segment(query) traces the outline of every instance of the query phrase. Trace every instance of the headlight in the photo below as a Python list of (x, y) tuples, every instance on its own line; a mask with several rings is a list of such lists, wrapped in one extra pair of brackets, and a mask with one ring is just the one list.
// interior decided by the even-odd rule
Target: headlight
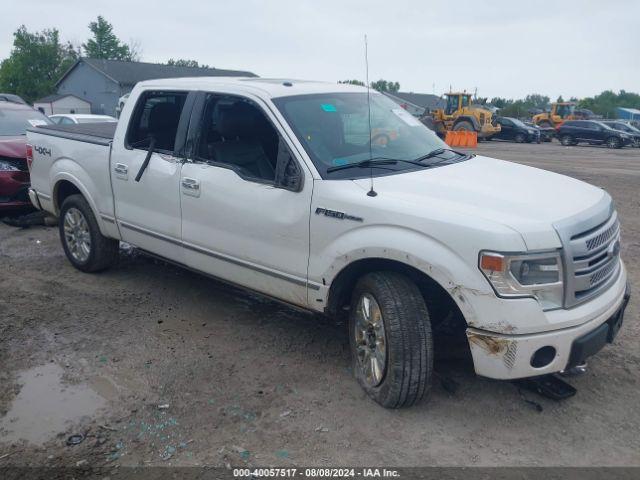
[(559, 251), (528, 254), (513, 254), (481, 251), (479, 265), (481, 270), (500, 298), (516, 298), (529, 297), (536, 298), (544, 310), (562, 307), (564, 294), (563, 283), (562, 263)]

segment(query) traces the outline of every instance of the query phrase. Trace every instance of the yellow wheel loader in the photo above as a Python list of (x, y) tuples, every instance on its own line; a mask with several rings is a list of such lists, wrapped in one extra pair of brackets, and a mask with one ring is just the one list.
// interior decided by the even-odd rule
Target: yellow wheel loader
[(501, 127), (496, 123), (492, 112), (481, 105), (474, 105), (472, 102), (472, 94), (464, 92), (450, 92), (445, 94), (446, 100), (446, 105), (444, 109), (438, 109), (432, 112), (429, 121), (424, 123), (431, 123), (433, 126), (427, 125), (443, 137), (447, 131), (465, 131), (476, 132), (479, 139), (487, 139), (501, 131)]

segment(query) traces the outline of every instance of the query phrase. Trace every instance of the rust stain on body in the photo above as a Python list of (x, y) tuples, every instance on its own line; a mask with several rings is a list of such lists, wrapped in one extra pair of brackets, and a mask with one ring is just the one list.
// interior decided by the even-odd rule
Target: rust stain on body
[(473, 333), (468, 333), (467, 336), (470, 343), (478, 346), (492, 355), (500, 355), (505, 353), (508, 349), (510, 344), (510, 340)]

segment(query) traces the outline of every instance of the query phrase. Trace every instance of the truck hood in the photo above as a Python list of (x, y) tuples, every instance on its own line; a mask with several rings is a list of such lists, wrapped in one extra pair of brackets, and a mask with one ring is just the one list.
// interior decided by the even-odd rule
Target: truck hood
[[(436, 208), (442, 212), (450, 211), (454, 215), (468, 215), (494, 222), (508, 227), (520, 233), (529, 250), (556, 248), (561, 246), (560, 240), (553, 226), (556, 222), (566, 219), (592, 207), (608, 195), (604, 190), (573, 178), (532, 167), (486, 157), (478, 156), (469, 160), (441, 167), (375, 178), (374, 187), (379, 196), (386, 196), (411, 205), (418, 210), (414, 213), (419, 214), (421, 209)], [(364, 189), (369, 189), (369, 179), (362, 179), (354, 181)]]
[(26, 136), (0, 136), (0, 156), (6, 157), (17, 158), (26, 158)]

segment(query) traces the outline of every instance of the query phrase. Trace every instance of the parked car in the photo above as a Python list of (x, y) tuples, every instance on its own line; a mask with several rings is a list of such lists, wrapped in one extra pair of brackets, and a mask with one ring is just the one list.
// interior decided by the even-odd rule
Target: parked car
[(557, 135), (562, 145), (568, 146), (580, 143), (588, 143), (593, 145), (602, 144), (610, 148), (620, 148), (631, 143), (632, 139), (631, 135), (612, 128), (600, 121), (586, 120), (571, 120), (566, 121), (557, 128)]
[(83, 114), (56, 114), (48, 116), (55, 124), (66, 125), (85, 123), (90, 123), (117, 122), (117, 119), (111, 116), (105, 115)]
[(540, 140), (543, 142), (551, 142), (556, 132), (555, 128), (536, 125), (535, 123), (528, 121), (522, 121), (527, 126), (536, 129), (540, 134)]
[(612, 128), (617, 130), (622, 131), (628, 134), (632, 137), (632, 144), (636, 147), (640, 147), (640, 130), (629, 123), (622, 121), (619, 120), (615, 121), (603, 121), (604, 124)]
[(118, 101), (118, 105), (116, 108), (116, 116), (119, 118), (122, 111), (130, 95), (130, 93), (126, 93), (120, 97)]
[(29, 174), (27, 162), (26, 139), (26, 129), (39, 125), (51, 124), (50, 120), (40, 112), (27, 105), (10, 101), (1, 101), (0, 106), (0, 212), (14, 210), (31, 209), (32, 206), (28, 196), (29, 180)]
[[(33, 155), (30, 197), (35, 205), (60, 218), (60, 239), (69, 262), (82, 272), (97, 272), (116, 264), (121, 240), (156, 256), (309, 310), (347, 319), (354, 374), (366, 393), (383, 406), (395, 408), (414, 404), (429, 390), (432, 381), (434, 345), (444, 330), (459, 333), (469, 347), (477, 374), (498, 379), (536, 377), (571, 368), (613, 341), (621, 325), (628, 298), (627, 273), (620, 256), (620, 223), (611, 196), (599, 187), (541, 169), (451, 150), (432, 131), (386, 96), (352, 85), (260, 79), (180, 78), (139, 82), (134, 89), (118, 124), (54, 126), (28, 130)], [(371, 142), (370, 117), (377, 132), (391, 132), (383, 142)]]
[(0, 93), (0, 102), (7, 102), (18, 103), (22, 104), (27, 105), (27, 103), (23, 98), (19, 96), (14, 94), (4, 93)]
[(529, 143), (533, 142), (540, 143), (540, 134), (538, 129), (528, 126), (518, 119), (510, 117), (497, 117), (496, 122), (501, 126), (501, 130), (491, 138), (497, 139), (514, 141), (518, 143)]

